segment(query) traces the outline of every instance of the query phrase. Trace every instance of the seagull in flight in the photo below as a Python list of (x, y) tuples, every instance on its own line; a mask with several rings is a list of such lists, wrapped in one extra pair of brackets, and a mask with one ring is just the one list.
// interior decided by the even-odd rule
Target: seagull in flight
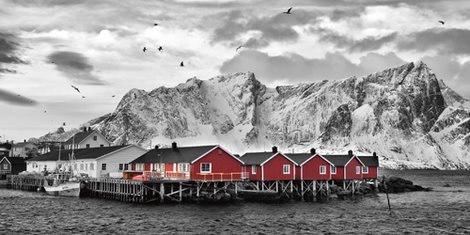
[(70, 86), (75, 89), (77, 92), (82, 93), (80, 91), (76, 86), (72, 85)]
[(112, 95), (112, 97), (115, 97), (115, 95)]
[(439, 20), (438, 22), (443, 25), (445, 25), (445, 22), (443, 20)]
[(293, 7), (291, 7), (285, 12), (282, 13), (287, 14), (291, 14), (291, 9), (292, 11)]
[(237, 47), (236, 50), (237, 51), (243, 47), (243, 45), (241, 45)]
[(158, 26), (159, 24), (158, 23), (154, 23), (154, 26)]
[(143, 49), (143, 52), (146, 52), (147, 48), (145, 46)]
[(162, 51), (163, 50), (162, 46), (159, 46), (158, 49), (158, 51)]
[(82, 98), (87, 98), (84, 96), (82, 96)]
[(184, 67), (184, 65), (183, 60), (182, 62), (181, 60), (180, 67)]

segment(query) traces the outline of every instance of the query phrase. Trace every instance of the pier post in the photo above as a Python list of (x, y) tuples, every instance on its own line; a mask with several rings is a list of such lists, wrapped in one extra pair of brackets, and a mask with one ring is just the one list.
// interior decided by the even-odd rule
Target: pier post
[(165, 188), (164, 184), (162, 181), (160, 184), (160, 202), (162, 203), (164, 202)]
[(304, 181), (302, 180), (300, 181), (301, 187), (301, 201), (304, 201)]
[(182, 182), (179, 182), (179, 201), (182, 202)]

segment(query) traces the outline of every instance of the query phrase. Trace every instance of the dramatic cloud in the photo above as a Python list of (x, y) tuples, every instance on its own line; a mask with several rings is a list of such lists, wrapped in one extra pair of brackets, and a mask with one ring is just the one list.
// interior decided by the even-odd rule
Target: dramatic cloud
[(56, 65), (57, 69), (73, 80), (79, 84), (102, 85), (105, 83), (94, 75), (92, 73), (94, 69), (93, 65), (91, 65), (87, 57), (81, 54), (76, 52), (64, 51), (55, 52), (48, 56), (48, 61)]
[(26, 62), (18, 57), (17, 52), (19, 46), (18, 39), (15, 35), (7, 33), (4, 33), (0, 32), (0, 73), (13, 73), (17, 72), (13, 69), (4, 68), (10, 64), (26, 64)]
[[(241, 11), (239, 10), (231, 11), (225, 18), (222, 25), (214, 30), (212, 41), (215, 42), (222, 42), (226, 41), (233, 42), (242, 43), (249, 47), (261, 47), (266, 45), (273, 41), (295, 41), (299, 38), (299, 34), (292, 28), (296, 26), (304, 25), (316, 22), (317, 12), (294, 9), (295, 13), (288, 15), (281, 12), (275, 15), (271, 16), (258, 17)], [(249, 32), (259, 33), (245, 41), (240, 38)]]
[(37, 102), (33, 100), (22, 96), (17, 94), (12, 93), (8, 91), (0, 89), (0, 101), (4, 102), (5, 103), (16, 105), (27, 106), (33, 106), (37, 104)]
[(340, 79), (353, 76), (360, 76), (379, 71), (391, 67), (401, 65), (405, 62), (392, 53), (382, 55), (375, 53), (371, 53), (361, 58), (359, 64), (355, 64), (339, 53), (327, 53), (324, 58), (318, 59), (309, 59), (294, 53), (277, 56), (271, 56), (262, 52), (250, 50), (242, 52), (233, 58), (223, 63), (221, 67), (221, 72), (226, 73), (245, 71), (252, 71), (262, 80), (269, 83), (279, 79), (287, 80), (291, 83), (304, 82), (309, 82), (328, 79)]
[(453, 28), (449, 29), (436, 28), (432, 28), (423, 31), (412, 33), (403, 38), (398, 44), (398, 48), (402, 50), (412, 50), (420, 52), (425, 52), (430, 50), (434, 50), (439, 53), (461, 55), (470, 55), (470, 30), (464, 29), (457, 29)]
[(322, 30), (323, 32), (320, 37), (320, 41), (327, 43), (333, 43), (336, 47), (340, 48), (344, 48), (351, 52), (360, 52), (378, 50), (384, 45), (391, 42), (397, 38), (397, 33), (393, 33), (383, 36), (376, 36), (378, 37), (369, 36), (359, 40), (355, 40), (348, 37), (344, 35), (340, 35), (331, 31)]

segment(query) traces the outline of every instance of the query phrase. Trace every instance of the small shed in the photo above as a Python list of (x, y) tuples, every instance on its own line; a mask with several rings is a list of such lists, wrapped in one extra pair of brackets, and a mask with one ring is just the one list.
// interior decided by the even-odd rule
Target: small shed
[(266, 181), (289, 180), (295, 180), (296, 170), (297, 163), (293, 160), (284, 154), (278, 151), (277, 147), (273, 146), (271, 152), (252, 152), (246, 153), (240, 157), (245, 164), (245, 168), (250, 180), (255, 181)]

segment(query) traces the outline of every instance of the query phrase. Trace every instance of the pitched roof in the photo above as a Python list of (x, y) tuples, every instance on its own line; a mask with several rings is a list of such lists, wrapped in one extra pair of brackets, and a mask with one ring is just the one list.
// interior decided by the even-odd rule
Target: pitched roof
[[(73, 152), (76, 160), (85, 159), (95, 159), (118, 150), (126, 147), (130, 145), (121, 145), (119, 146), (103, 147), (87, 148), (75, 149)], [(26, 161), (55, 161), (59, 160), (59, 150), (55, 150), (38, 156)], [(69, 160), (69, 156), (72, 155), (72, 149), (60, 150), (60, 160)]]
[(277, 154), (278, 153), (268, 152), (250, 152), (252, 153), (247, 153), (243, 154), (240, 158), (245, 164), (246, 165), (259, 165), (264, 162), (275, 154)]
[(74, 144), (72, 143), (78, 144), (88, 137), (90, 135), (96, 131), (82, 131), (77, 133), (76, 134), (67, 140), (64, 144), (67, 145)]
[(209, 146), (203, 146), (181, 147), (177, 147), (176, 149), (170, 148), (162, 148), (149, 150), (149, 151), (131, 162), (131, 164), (140, 163), (189, 163), (200, 157), (211, 150), (218, 146), (216, 145), (211, 145)]
[(12, 164), (23, 164), (25, 163), (25, 159), (21, 157), (5, 157), (4, 158), (0, 158), (0, 162), (1, 161), (5, 158), (11, 163)]
[(367, 166), (374, 167), (379, 167), (379, 161), (378, 156), (358, 156), (358, 157), (363, 164)]
[(347, 155), (321, 155), (324, 157), (329, 161), (335, 165), (333, 166), (339, 167), (343, 167), (351, 158), (351, 156)]
[(300, 165), (314, 155), (310, 154), (311, 153), (289, 153), (291, 154), (286, 154), (288, 157), (294, 161), (299, 165)]

